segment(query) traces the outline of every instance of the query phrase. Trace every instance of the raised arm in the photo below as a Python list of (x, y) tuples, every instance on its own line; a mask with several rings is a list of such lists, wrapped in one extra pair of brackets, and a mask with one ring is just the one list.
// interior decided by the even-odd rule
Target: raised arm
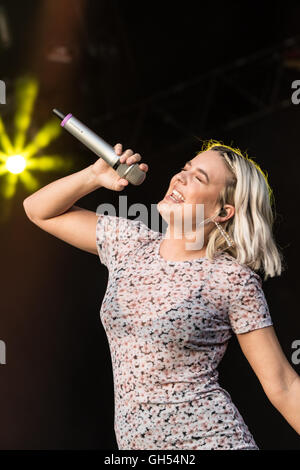
[[(74, 205), (77, 200), (89, 193), (99, 188), (103, 187), (117, 191), (121, 191), (128, 183), (126, 179), (121, 178), (103, 159), (99, 158), (95, 163), (80, 171), (57, 180), (45, 186), (25, 199), (23, 202), (24, 209), (29, 219), (43, 230), (68, 243), (78, 248), (93, 254), (97, 254), (96, 242), (96, 224), (98, 215), (92, 211), (87, 210)], [(120, 159), (122, 163), (126, 162), (129, 165), (140, 160), (141, 158), (140, 154), (133, 154), (133, 151), (130, 149), (124, 152)], [(118, 143), (115, 147), (115, 151), (118, 156), (122, 154), (122, 145)], [(148, 169), (148, 166), (144, 163), (139, 166), (145, 173)]]
[(290, 364), (283, 352), (277, 337), (273, 326), (269, 326), (245, 333), (237, 334), (237, 338), (244, 354), (260, 382), (268, 398), (273, 405), (300, 436), (300, 377)]

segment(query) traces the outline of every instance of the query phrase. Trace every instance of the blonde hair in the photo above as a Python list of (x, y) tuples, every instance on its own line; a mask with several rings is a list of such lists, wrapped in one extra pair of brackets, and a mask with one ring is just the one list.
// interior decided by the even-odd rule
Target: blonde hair
[(209, 150), (217, 151), (222, 158), (230, 174), (225, 186), (218, 198), (222, 208), (224, 204), (232, 204), (235, 208), (235, 214), (225, 222), (220, 222), (222, 227), (234, 241), (234, 246), (228, 248), (228, 244), (216, 226), (210, 234), (205, 255), (212, 260), (216, 252), (226, 250), (242, 264), (246, 265), (255, 271), (264, 271), (264, 281), (269, 277), (279, 276), (284, 269), (283, 262), (283, 255), (277, 246), (272, 232), (275, 219), (272, 209), (275, 204), (273, 192), (268, 182), (268, 178), (256, 162), (249, 158), (246, 153), (242, 154), (240, 150), (223, 144), (219, 141), (211, 140), (204, 142), (201, 151), (196, 154)]

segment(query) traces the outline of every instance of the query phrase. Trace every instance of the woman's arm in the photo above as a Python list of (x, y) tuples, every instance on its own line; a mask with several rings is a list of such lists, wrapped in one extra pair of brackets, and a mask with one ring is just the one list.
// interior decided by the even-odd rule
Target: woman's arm
[(273, 326), (269, 326), (263, 328), (236, 335), (242, 350), (244, 354), (260, 382), (268, 398), (273, 405), (300, 436), (300, 377), (292, 367), (283, 352), (277, 337)]
[(281, 393), (276, 397), (275, 396), (273, 404), (286, 420), (296, 431), (300, 436), (300, 379), (299, 375), (296, 375), (293, 380), (290, 384), (288, 388)]
[(39, 228), (71, 245), (88, 252), (97, 255), (96, 238), (96, 225), (98, 216), (92, 211), (75, 206), (74, 202), (90, 192), (100, 187), (91, 171), (92, 165), (82, 170), (57, 180), (41, 188), (23, 201), (23, 207), (28, 218)]
[[(26, 198), (23, 202), (24, 209), (28, 217), (32, 222), (43, 230), (68, 243), (78, 248), (93, 254), (98, 254), (96, 246), (96, 226), (98, 215), (92, 211), (87, 210), (74, 205), (75, 202), (87, 194), (99, 188), (103, 187), (117, 191), (121, 191), (128, 182), (117, 174), (103, 159), (99, 158), (95, 163), (80, 171), (57, 180), (47, 185)], [(140, 160), (141, 156), (138, 153), (133, 155), (133, 151), (129, 149), (120, 157), (120, 161), (129, 165)], [(122, 145), (118, 143), (115, 147), (116, 154), (122, 155)], [(147, 164), (140, 164), (140, 168), (147, 173), (148, 168)]]
[(44, 220), (59, 216), (71, 208), (76, 201), (91, 192), (101, 187), (100, 183), (97, 180), (92, 172), (92, 164), (86, 168), (82, 170), (57, 180), (43, 187), (28, 197), (23, 202), (23, 206), (27, 216), (31, 220)]

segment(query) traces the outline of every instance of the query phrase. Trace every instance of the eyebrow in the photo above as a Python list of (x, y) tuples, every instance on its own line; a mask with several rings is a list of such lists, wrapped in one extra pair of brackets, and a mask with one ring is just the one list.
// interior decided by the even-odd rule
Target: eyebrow
[[(209, 178), (207, 174), (203, 169), (196, 167), (195, 169), (199, 172), (201, 172), (207, 179), (208, 183), (210, 182)], [(192, 165), (191, 161), (187, 161), (186, 164), (187, 165), (191, 166)]]

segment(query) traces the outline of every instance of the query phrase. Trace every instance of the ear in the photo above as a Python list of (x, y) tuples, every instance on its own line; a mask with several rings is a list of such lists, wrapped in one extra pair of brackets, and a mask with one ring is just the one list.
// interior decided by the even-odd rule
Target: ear
[(223, 206), (223, 210), (220, 214), (219, 218), (220, 218), (219, 222), (225, 222), (235, 215), (235, 207), (232, 205), (226, 204)]

